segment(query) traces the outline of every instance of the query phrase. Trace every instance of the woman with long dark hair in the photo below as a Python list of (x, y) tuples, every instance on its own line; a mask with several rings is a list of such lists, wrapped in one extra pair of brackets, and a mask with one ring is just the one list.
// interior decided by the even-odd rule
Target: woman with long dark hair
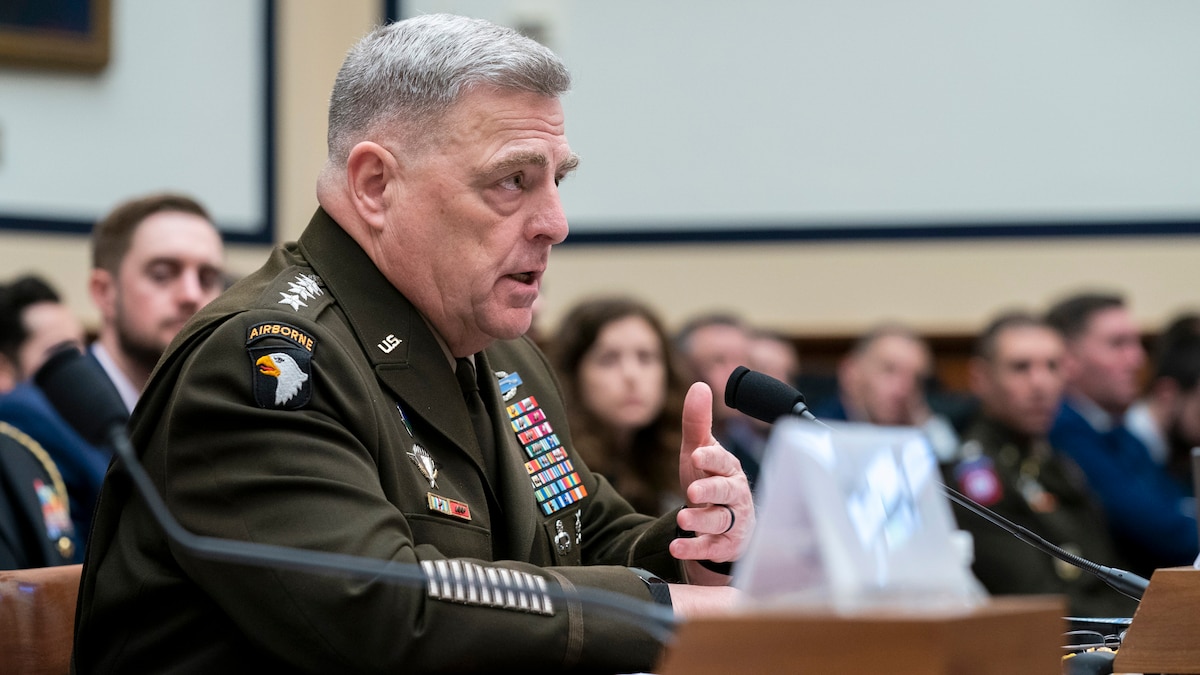
[(679, 487), (678, 465), (681, 437), (679, 422), (687, 387), (658, 314), (644, 303), (630, 297), (605, 297), (583, 301), (568, 311), (548, 348), (564, 388), (572, 436), (576, 447), (592, 471), (605, 476), (639, 512), (658, 516), (685, 502)]

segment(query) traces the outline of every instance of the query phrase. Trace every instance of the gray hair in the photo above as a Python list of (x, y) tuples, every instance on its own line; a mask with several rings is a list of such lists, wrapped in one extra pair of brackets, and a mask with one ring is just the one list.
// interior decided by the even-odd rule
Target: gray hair
[(344, 164), (352, 147), (366, 135), (384, 126), (404, 125), (398, 130), (410, 139), (424, 138), (436, 131), (435, 122), (470, 89), (481, 84), (505, 90), (535, 93), (558, 98), (570, 88), (570, 76), (562, 60), (549, 49), (511, 29), (482, 20), (445, 14), (419, 16), (375, 28), (351, 48), (338, 74), (330, 98), (328, 132), (329, 161)]

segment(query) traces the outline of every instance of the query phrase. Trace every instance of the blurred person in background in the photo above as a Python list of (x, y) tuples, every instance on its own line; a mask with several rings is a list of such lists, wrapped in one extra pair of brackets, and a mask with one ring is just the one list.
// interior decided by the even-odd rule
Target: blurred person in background
[[(13, 500), (23, 493), (35, 495), (24, 502), (26, 512), (36, 514), (35, 523), (45, 535), (35, 547), (28, 535), (11, 530), (8, 541), (27, 540), (22, 547), (10, 543), (10, 550), (25, 550), (25, 556), (10, 559), (47, 564), (80, 562), (95, 503), (111, 454), (107, 449), (93, 447), (63, 420), (31, 378), (56, 349), (69, 345), (82, 349), (86, 337), (80, 321), (61, 300), (57, 291), (38, 275), (25, 275), (0, 288), (0, 423), (6, 425), (6, 444), (22, 455), (31, 455), (7, 467), (4, 482)], [(66, 535), (62, 516), (69, 518), (72, 532)]]
[(1192, 564), (1199, 548), (1194, 504), (1186, 490), (1155, 461), (1146, 446), (1124, 426), (1124, 416), (1139, 394), (1141, 374), (1147, 358), (1141, 336), (1122, 295), (1108, 292), (1079, 292), (1061, 300), (1051, 307), (1045, 318), (1063, 336), (1066, 346), (1063, 369), (1066, 386), (1064, 400), (1049, 436), (1052, 447), (1070, 457), (1085, 473), (1091, 488), (1101, 501), (1115, 540), (1135, 572), (1148, 577), (1155, 568)]
[(97, 338), (89, 352), (102, 366), (131, 412), (162, 353), (190, 318), (224, 290), (224, 249), (221, 237), (204, 207), (186, 195), (165, 193), (136, 197), (120, 204), (94, 226), (91, 238), (92, 266), (88, 291), (102, 318)]
[(955, 460), (960, 447), (958, 436), (950, 419), (932, 409), (927, 398), (927, 387), (933, 376), (933, 356), (928, 344), (913, 330), (904, 324), (888, 322), (877, 326), (859, 337), (838, 365), (838, 397), (813, 405), (813, 413), (818, 419), (837, 420), (886, 426), (905, 426), (918, 427), (926, 434), (939, 461), (943, 464)]
[[(800, 373), (799, 353), (792, 341), (782, 334), (763, 329), (751, 329), (749, 342), (746, 367), (772, 377), (792, 386), (796, 386)], [(753, 488), (760, 474), (772, 425), (745, 415), (739, 415), (730, 420), (723, 430), (729, 443), (726, 447), (736, 448), (732, 452), (738, 457)]]
[(1174, 477), (1186, 492), (1194, 497), (1191, 460), (1191, 450), (1200, 446), (1200, 333), (1186, 333), (1173, 336), (1156, 351), (1151, 378), (1145, 393), (1125, 414), (1125, 423), (1129, 430), (1145, 444), (1152, 457)]
[(593, 471), (604, 475), (637, 511), (651, 515), (661, 515), (685, 503), (678, 477), (681, 435), (678, 423), (687, 386), (673, 355), (672, 346), (657, 313), (645, 303), (628, 297), (606, 297), (582, 301), (567, 312), (549, 346), (549, 355), (562, 383), (572, 435), (582, 457)]
[(675, 343), (693, 377), (708, 384), (713, 392), (713, 434), (723, 446), (739, 460), (752, 488), (755, 484), (760, 467), (763, 446), (762, 427), (758, 421), (725, 404), (725, 390), (729, 377), (738, 366), (750, 367), (753, 329), (734, 313), (714, 312), (695, 316), (686, 322), (676, 334)]
[[(1064, 346), (1061, 336), (1043, 320), (1025, 311), (998, 314), (979, 335), (969, 366), (969, 386), (981, 405), (965, 432), (960, 461), (943, 467), (946, 483), (1005, 518), (1040, 535), (1070, 552), (1103, 565), (1124, 567), (1104, 521), (1104, 515), (1081, 470), (1068, 457), (1054, 452), (1047, 438), (1062, 399)], [(975, 514), (955, 505), (954, 511), (959, 527), (971, 533), (974, 543), (973, 573), (991, 594), (1059, 594), (1067, 596), (1071, 615), (1092, 617), (1131, 616), (1137, 604), (1093, 576), (1043, 553)]]

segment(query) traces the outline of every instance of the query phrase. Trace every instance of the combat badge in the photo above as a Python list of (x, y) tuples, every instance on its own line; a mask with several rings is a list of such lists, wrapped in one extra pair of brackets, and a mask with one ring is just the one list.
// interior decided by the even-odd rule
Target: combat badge
[(262, 408), (287, 409), (298, 409), (308, 404), (312, 392), (311, 361), (316, 340), (303, 331), (289, 324), (278, 322), (264, 322), (249, 328), (246, 346), (252, 368), (253, 387), (256, 404)]
[(511, 373), (504, 371), (495, 371), (494, 374), (497, 378), (503, 401), (507, 402), (512, 400), (517, 394), (517, 387), (524, 383), (521, 378), (515, 371)]

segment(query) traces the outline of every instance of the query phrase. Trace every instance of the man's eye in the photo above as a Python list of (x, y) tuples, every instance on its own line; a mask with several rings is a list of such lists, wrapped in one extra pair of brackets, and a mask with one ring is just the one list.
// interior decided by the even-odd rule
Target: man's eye
[(507, 189), (518, 190), (523, 189), (524, 183), (524, 179), (522, 174), (516, 174), (505, 179), (500, 184)]

